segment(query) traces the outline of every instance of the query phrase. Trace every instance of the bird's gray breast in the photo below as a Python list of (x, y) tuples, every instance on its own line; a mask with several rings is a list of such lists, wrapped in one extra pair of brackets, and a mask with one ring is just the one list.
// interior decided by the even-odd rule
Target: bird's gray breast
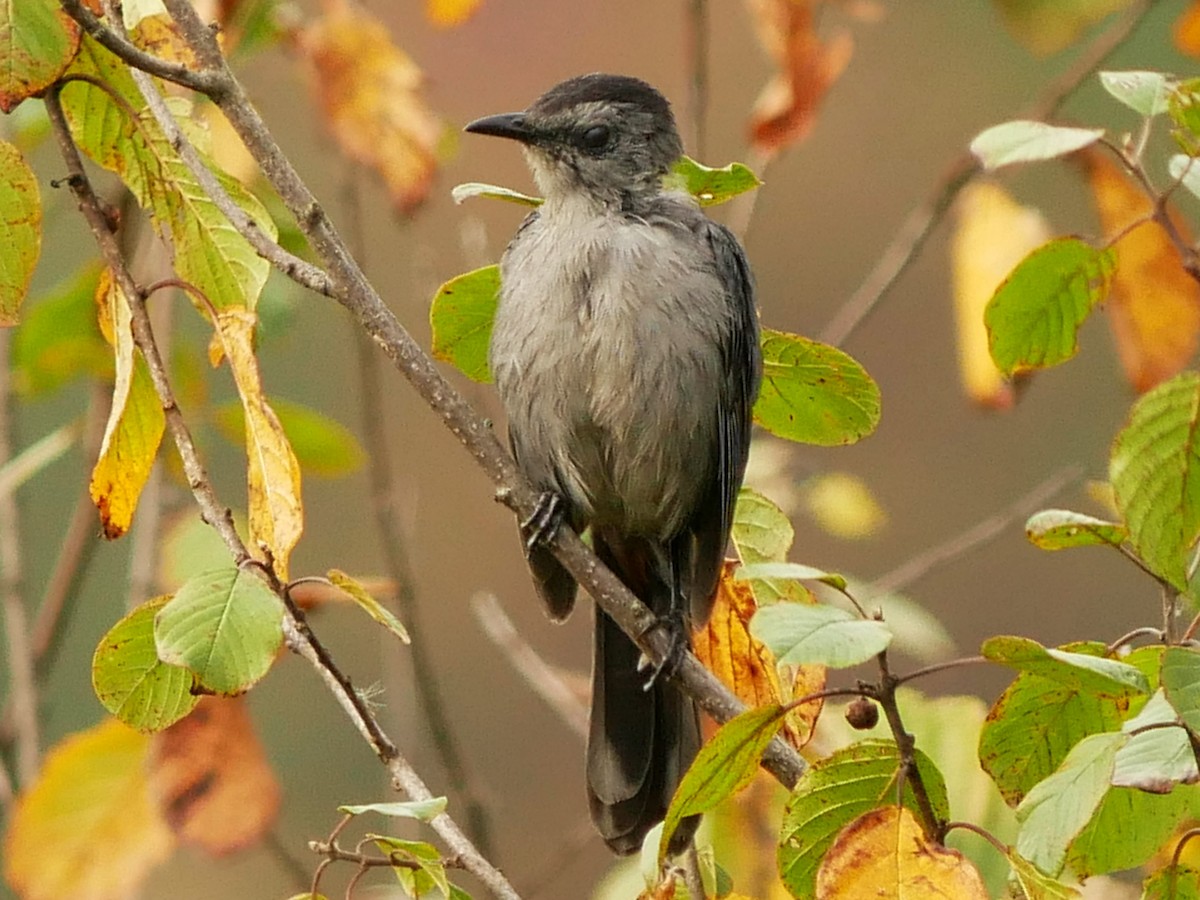
[[(720, 338), (731, 326), (732, 314), (707, 245), (686, 222), (668, 218), (638, 219), (583, 210), (544, 210), (519, 233), (502, 260), (502, 291), (491, 344), (491, 366), (508, 416), (515, 452), (528, 476), (543, 487), (561, 491), (588, 519), (633, 533), (666, 538), (677, 532), (693, 511), (714, 469), (719, 378), (724, 377)], [(682, 214), (702, 215), (683, 207)]]

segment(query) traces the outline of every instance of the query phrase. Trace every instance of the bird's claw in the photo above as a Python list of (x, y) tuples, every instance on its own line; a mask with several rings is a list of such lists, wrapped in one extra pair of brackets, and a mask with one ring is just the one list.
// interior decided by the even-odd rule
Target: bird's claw
[(654, 627), (666, 631), (670, 642), (668, 650), (660, 661), (654, 662), (644, 655), (640, 657), (637, 668), (639, 672), (650, 672), (643, 686), (643, 690), (649, 692), (662, 676), (670, 678), (677, 669), (688, 646), (686, 635), (686, 622), (681, 608), (676, 608), (659, 617)]
[(559, 495), (551, 491), (546, 491), (540, 495), (534, 510), (530, 516), (520, 523), (520, 529), (525, 541), (526, 553), (532, 552), (535, 548), (545, 545), (553, 538), (564, 519), (563, 503)]

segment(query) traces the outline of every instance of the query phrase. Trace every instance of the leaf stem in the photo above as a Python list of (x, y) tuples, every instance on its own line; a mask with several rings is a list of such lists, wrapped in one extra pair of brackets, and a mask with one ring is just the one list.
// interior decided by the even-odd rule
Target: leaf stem
[(947, 670), (972, 665), (987, 663), (990, 661), (982, 656), (976, 655), (929, 665), (904, 675), (895, 677), (895, 684), (899, 686), (913, 680)]

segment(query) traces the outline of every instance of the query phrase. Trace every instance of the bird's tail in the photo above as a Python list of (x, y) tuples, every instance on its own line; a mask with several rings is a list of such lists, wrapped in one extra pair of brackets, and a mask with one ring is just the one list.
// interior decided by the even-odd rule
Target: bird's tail
[[(597, 608), (594, 632), (593, 687), (587, 757), (588, 798), (593, 821), (608, 846), (618, 854), (637, 852), (647, 832), (662, 820), (680, 779), (692, 762), (701, 744), (696, 704), (665, 678), (659, 678), (647, 689), (648, 672), (638, 670), (640, 651), (607, 614)], [(627, 538), (605, 540), (603, 533), (596, 533), (596, 550), (601, 559), (660, 617), (671, 616), (680, 593), (672, 586), (671, 569), (662, 545)], [(683, 821), (672, 840), (672, 852), (682, 850), (694, 834), (700, 817)]]

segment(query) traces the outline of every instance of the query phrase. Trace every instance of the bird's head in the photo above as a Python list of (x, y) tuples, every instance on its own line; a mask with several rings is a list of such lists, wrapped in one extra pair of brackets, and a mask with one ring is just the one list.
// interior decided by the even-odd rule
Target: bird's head
[(583, 194), (601, 204), (629, 206), (660, 191), (662, 178), (682, 153), (682, 146), (668, 101), (650, 85), (633, 77), (597, 73), (572, 78), (553, 87), (522, 112), (488, 116), (467, 124), (466, 132), (510, 138), (522, 144), (537, 184), (550, 202)]

